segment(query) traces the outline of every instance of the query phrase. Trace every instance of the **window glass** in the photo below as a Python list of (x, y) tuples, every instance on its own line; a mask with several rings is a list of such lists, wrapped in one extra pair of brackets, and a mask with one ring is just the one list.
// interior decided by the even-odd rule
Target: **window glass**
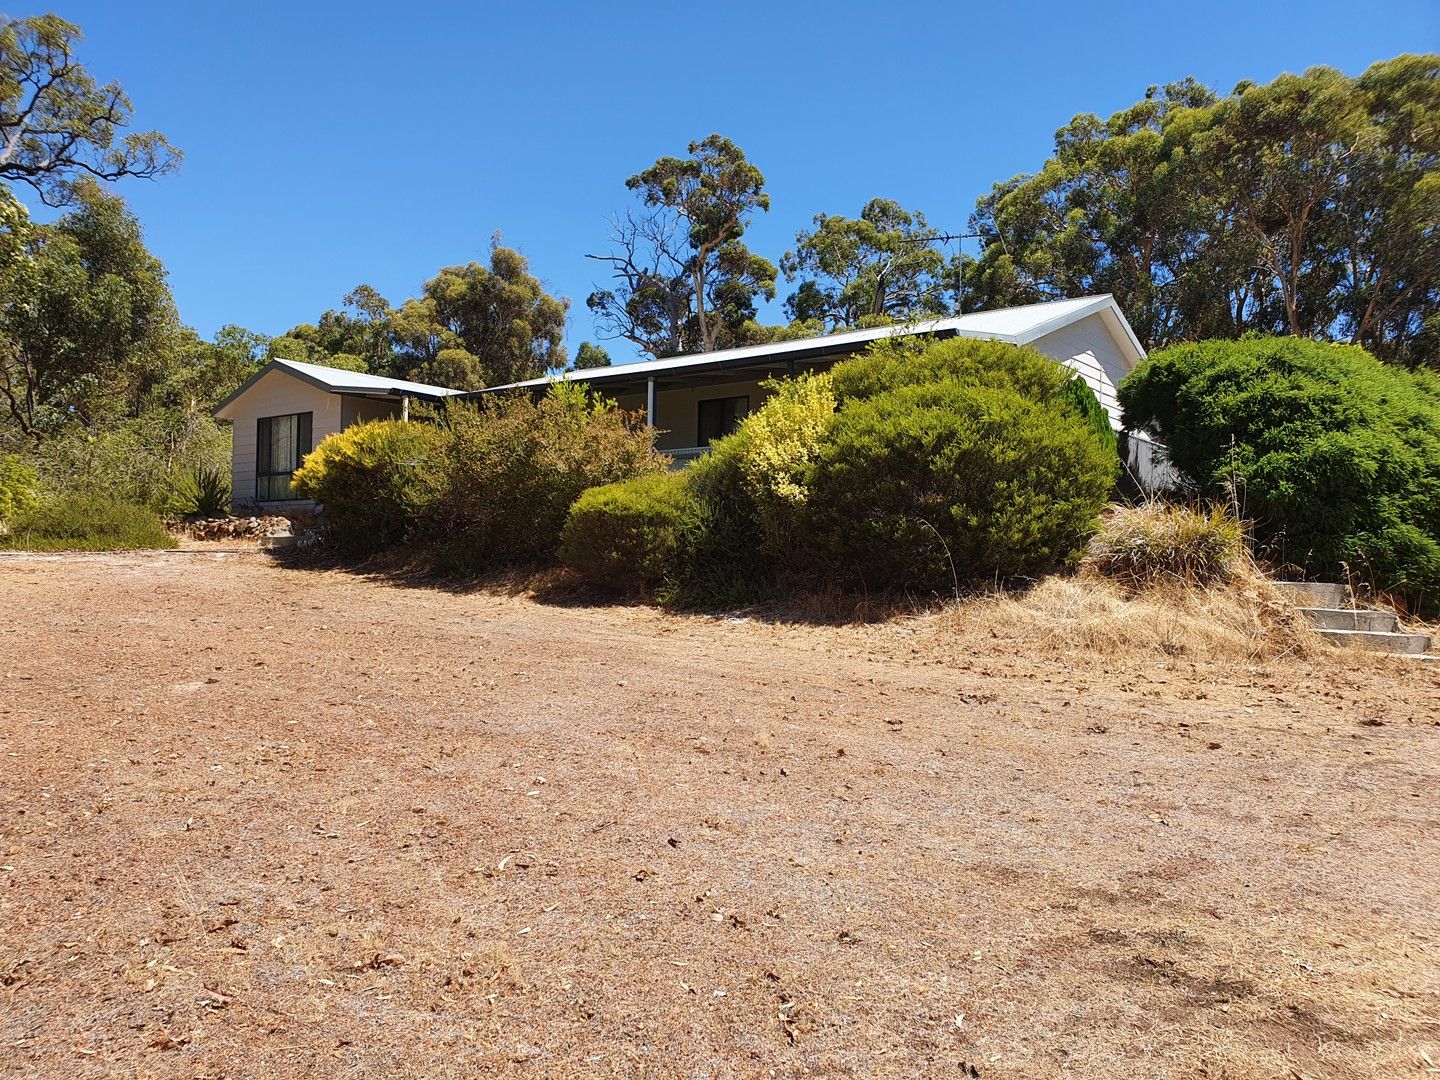
[(749, 396), (732, 397), (704, 400), (698, 402), (698, 445), (706, 446), (715, 440), (734, 432), (740, 422), (749, 412)]
[(312, 413), (302, 413), (260, 418), (257, 422), (256, 463), (256, 500), (262, 502), (291, 500), (295, 497), (291, 491), (291, 480), (294, 472), (311, 449)]

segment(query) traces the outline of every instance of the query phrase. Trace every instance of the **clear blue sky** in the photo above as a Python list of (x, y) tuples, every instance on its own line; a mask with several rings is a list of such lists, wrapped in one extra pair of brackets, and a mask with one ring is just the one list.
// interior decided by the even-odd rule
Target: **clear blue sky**
[[(603, 3), (238, 3), (75, 0), (55, 10), (86, 31), (81, 58), (100, 80), (119, 79), (134, 99), (137, 127), (161, 129), (186, 153), (178, 175), (119, 185), (168, 269), (182, 317), (206, 336), (230, 321), (271, 335), (316, 317), (358, 282), (370, 282), (397, 303), (443, 265), (484, 258), (493, 231), (524, 252), (552, 292), (572, 298), (568, 344), (597, 336), (583, 300), (604, 271), (583, 254), (605, 249), (608, 216), (628, 205), (624, 178), (713, 130), (733, 138), (766, 175), (773, 207), (747, 235), (752, 247), (775, 261), (816, 211), (855, 215), (870, 196), (890, 196), (955, 232), (992, 182), (1043, 163), (1055, 129), (1077, 112), (1109, 113), (1140, 98), (1147, 86), (1192, 74), (1219, 89), (1322, 63), (1353, 73), (1397, 53), (1440, 50), (1440, 3), (1396, 2), (1033, 3)], [(633, 355), (626, 343), (606, 343), (618, 361)]]

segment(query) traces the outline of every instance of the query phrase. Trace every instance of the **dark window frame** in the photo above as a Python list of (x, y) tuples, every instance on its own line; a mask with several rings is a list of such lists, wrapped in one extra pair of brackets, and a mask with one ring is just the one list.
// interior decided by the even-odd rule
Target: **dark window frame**
[[(299, 501), (291, 490), (291, 480), (304, 458), (313, 448), (313, 411), (257, 417), (255, 473), (255, 497), (257, 503)], [(287, 468), (278, 468), (274, 458), (273, 434), (276, 421), (295, 421), (290, 457)]]
[[(708, 446), (715, 440), (734, 432), (742, 418), (748, 415), (750, 410), (750, 396), (746, 394), (701, 400), (697, 402), (697, 446)], [(714, 429), (710, 435), (706, 434), (707, 406), (712, 407), (711, 412), (719, 412), (718, 423), (714, 423), (715, 416), (709, 426)], [(734, 407), (734, 403), (743, 403), (743, 408), (737, 411)], [(730, 405), (730, 409), (724, 409), (725, 405)]]

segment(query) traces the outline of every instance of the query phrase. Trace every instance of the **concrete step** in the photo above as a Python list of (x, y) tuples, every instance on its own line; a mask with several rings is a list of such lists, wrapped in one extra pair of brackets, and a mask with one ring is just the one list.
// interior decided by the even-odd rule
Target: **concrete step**
[(1290, 600), (1298, 606), (1321, 609), (1339, 609), (1350, 605), (1352, 599), (1345, 586), (1335, 583), (1275, 581), (1274, 585), (1289, 595)]
[(1314, 628), (1322, 629), (1381, 632), (1385, 633), (1396, 632), (1399, 628), (1397, 615), (1390, 611), (1366, 609), (1299, 608), (1300, 612)]
[(1427, 653), (1430, 645), (1429, 635), (1421, 633), (1391, 633), (1363, 630), (1317, 629), (1317, 634), (1330, 643), (1336, 646), (1407, 655), (1421, 655)]

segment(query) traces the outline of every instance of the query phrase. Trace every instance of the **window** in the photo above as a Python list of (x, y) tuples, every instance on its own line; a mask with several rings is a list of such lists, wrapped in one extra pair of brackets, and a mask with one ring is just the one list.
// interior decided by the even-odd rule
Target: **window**
[(698, 403), (698, 445), (708, 446), (711, 442), (735, 431), (741, 419), (747, 415), (749, 410), (749, 396), (739, 396), (717, 399), (703, 400)]
[(256, 466), (256, 501), (261, 502), (283, 501), (294, 499), (290, 486), (292, 475), (311, 448), (313, 413), (304, 413), (259, 418), (257, 422)]

